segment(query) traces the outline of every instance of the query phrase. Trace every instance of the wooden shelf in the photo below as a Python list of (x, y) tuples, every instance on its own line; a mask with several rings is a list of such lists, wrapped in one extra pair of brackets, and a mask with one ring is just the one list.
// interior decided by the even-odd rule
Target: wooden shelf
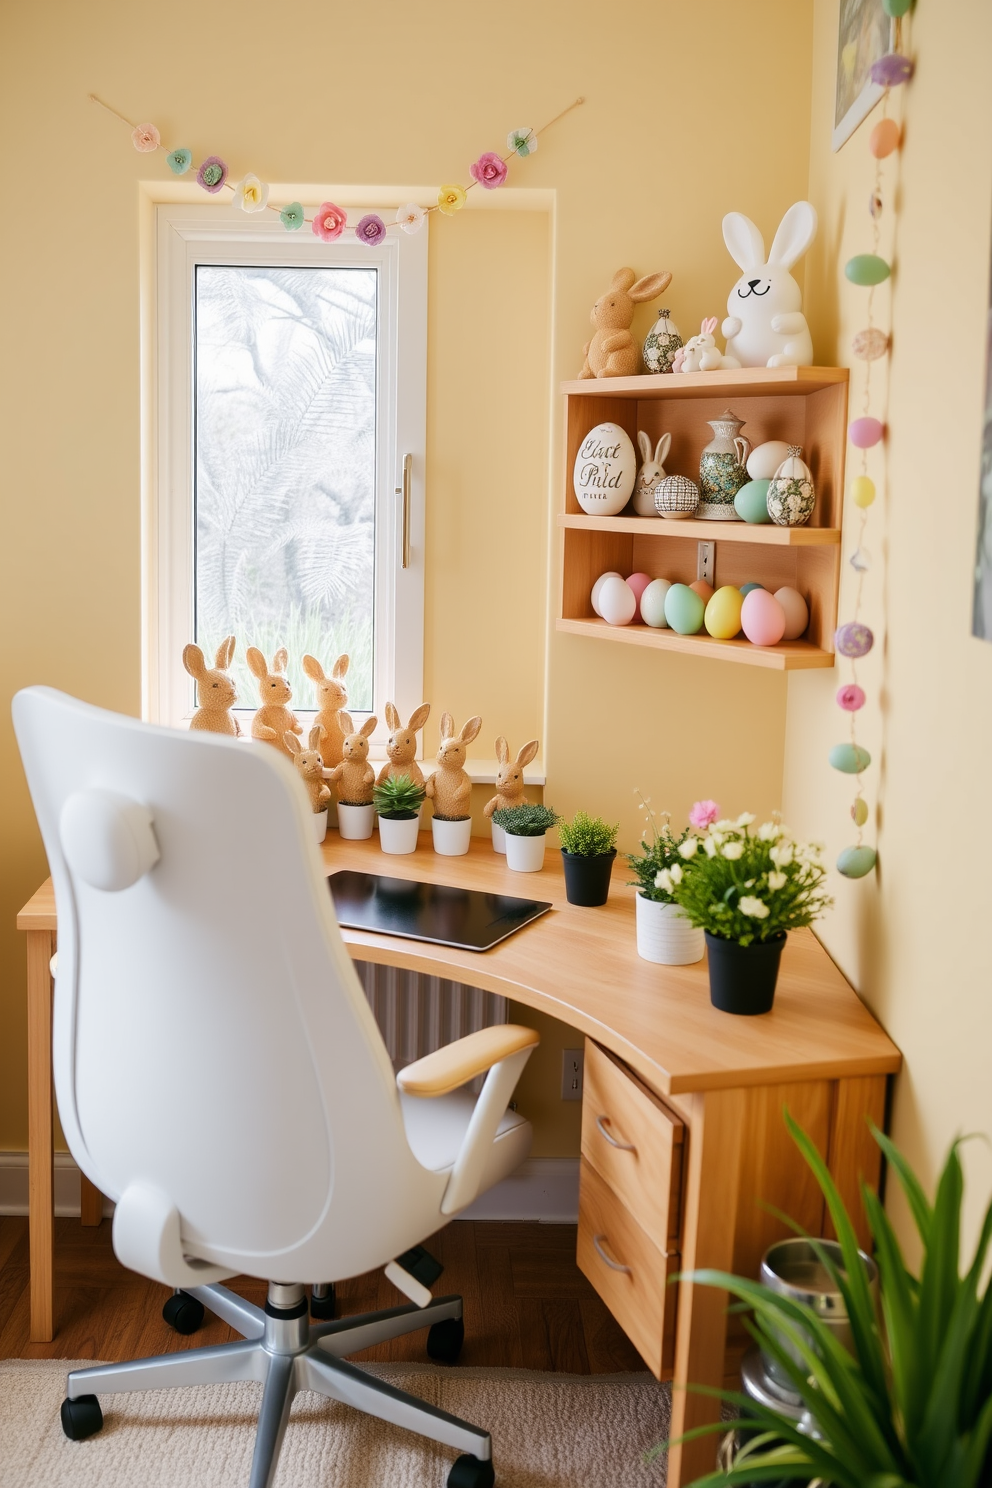
[(829, 668), (834, 665), (834, 655), (805, 640), (785, 642), (773, 647), (755, 646), (743, 637), (730, 640), (717, 640), (704, 632), (696, 635), (681, 635), (669, 629), (655, 629), (639, 623), (626, 626), (611, 626), (597, 616), (590, 619), (557, 619), (555, 628), (561, 632), (693, 655), (713, 659), (753, 665), (783, 671), (803, 669)]
[(622, 515), (613, 517), (599, 517), (585, 514), (559, 513), (558, 524), (561, 528), (625, 534), (671, 539), (688, 538), (706, 541), (722, 541), (786, 547), (837, 546), (841, 539), (840, 528), (809, 527), (790, 527), (729, 521), (627, 517)]
[(560, 384), (562, 393), (569, 397), (615, 397), (631, 399), (673, 399), (742, 396), (802, 396), (847, 384), (849, 371), (845, 368), (819, 367), (785, 367), (781, 368), (746, 368), (705, 373), (643, 375), (634, 377), (572, 380)]

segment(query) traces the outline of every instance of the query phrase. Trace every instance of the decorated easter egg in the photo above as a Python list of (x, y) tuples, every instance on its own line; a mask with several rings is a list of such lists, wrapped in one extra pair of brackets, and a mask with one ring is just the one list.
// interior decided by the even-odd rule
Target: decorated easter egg
[(875, 850), (867, 845), (849, 847), (840, 853), (837, 860), (837, 870), (844, 876), (855, 879), (865, 876), (875, 867), (877, 855)]
[(580, 445), (573, 467), (573, 488), (580, 507), (589, 514), (610, 516), (619, 513), (626, 504), (633, 490), (637, 467), (637, 460), (633, 444), (627, 433), (617, 423), (605, 422), (594, 427)]
[(668, 475), (655, 488), (655, 506), (658, 513), (663, 517), (670, 519), (683, 519), (691, 516), (696, 510), (699, 500), (699, 490), (694, 481), (684, 475)]
[(850, 423), (848, 432), (851, 442), (858, 448), (865, 449), (870, 448), (879, 443), (884, 436), (885, 428), (884, 423), (868, 415), (854, 420)]
[(672, 586), (670, 582), (664, 579), (656, 579), (650, 583), (641, 595), (640, 604), (640, 615), (643, 622), (654, 628), (668, 628), (669, 623), (665, 615), (665, 604), (667, 595)]
[(782, 638), (791, 641), (799, 638), (806, 630), (809, 620), (808, 606), (804, 598), (795, 588), (784, 586), (773, 593), (785, 615), (785, 626)]
[(752, 590), (765, 588), (764, 586), (756, 582), (750, 582), (740, 587), (740, 591), (743, 597), (746, 597)]
[(890, 266), (878, 255), (865, 253), (852, 257), (845, 266), (845, 274), (849, 281), (860, 286), (867, 287), (880, 284), (890, 276)]
[(870, 507), (875, 500), (876, 490), (874, 483), (869, 477), (861, 475), (854, 478), (851, 487), (851, 495), (855, 505), (862, 509)]
[(750, 452), (746, 464), (747, 475), (753, 480), (770, 479), (782, 462), (788, 456), (790, 446), (783, 440), (771, 440), (758, 445)]
[(696, 634), (702, 627), (704, 618), (705, 604), (702, 598), (688, 586), (683, 584), (673, 584), (669, 589), (665, 601), (665, 616), (670, 627), (678, 633), (685, 635)]
[(621, 577), (609, 577), (603, 585), (599, 595), (600, 612), (602, 617), (608, 624), (620, 626), (628, 624), (636, 615), (638, 603), (634, 593)]
[(602, 614), (599, 603), (599, 598), (601, 590), (606, 581), (611, 578), (622, 578), (623, 576), (616, 571), (609, 571), (601, 574), (594, 584), (591, 593), (591, 601), (592, 607), (595, 613), (601, 616)]
[(861, 746), (849, 742), (845, 742), (834, 746), (829, 753), (829, 765), (842, 773), (857, 774), (868, 768), (871, 762), (871, 757), (868, 751)]
[(652, 581), (650, 575), (642, 572), (636, 572), (627, 577), (626, 581), (639, 603), (644, 591)]
[(769, 646), (777, 644), (783, 637), (786, 619), (783, 607), (775, 597), (762, 588), (756, 588), (743, 598), (741, 613), (741, 626), (747, 639), (756, 645)]
[(852, 805), (850, 814), (855, 824), (859, 827), (864, 826), (868, 820), (869, 810), (867, 804), (861, 796), (858, 796)]
[(704, 614), (704, 624), (708, 633), (715, 638), (730, 639), (739, 634), (741, 627), (740, 618), (744, 597), (737, 587), (728, 585), (717, 589), (707, 603)]
[(836, 694), (836, 700), (839, 707), (846, 711), (853, 712), (859, 711), (865, 704), (866, 696), (862, 688), (855, 683), (843, 685)]
[(664, 308), (658, 311), (658, 319), (646, 337), (643, 347), (643, 356), (646, 372), (654, 374), (671, 372), (674, 359), (683, 342), (677, 327), (670, 319), (670, 309)]
[(884, 159), (899, 147), (901, 132), (899, 124), (893, 119), (888, 117), (881, 120), (873, 129), (869, 137), (868, 145), (870, 153), (877, 159)]
[(857, 621), (844, 624), (835, 631), (835, 647), (840, 654), (851, 659), (859, 659), (869, 653), (873, 645), (873, 633), (867, 625)]
[(714, 588), (706, 581), (702, 579), (697, 579), (688, 586), (703, 599), (704, 605), (709, 602), (714, 593)]
[(766, 499), (767, 510), (772, 521), (778, 526), (801, 526), (807, 522), (815, 504), (815, 492), (810, 470), (801, 457), (801, 447), (790, 445), (789, 454), (778, 468), (769, 484)]
[(734, 506), (737, 513), (746, 523), (758, 524), (770, 522), (767, 504), (767, 496), (771, 478), (758, 478), (750, 481), (739, 490), (734, 499)]
[(851, 345), (853, 354), (861, 360), (870, 361), (878, 359), (887, 353), (889, 345), (889, 337), (887, 333), (876, 327), (870, 327), (859, 332), (853, 337)]

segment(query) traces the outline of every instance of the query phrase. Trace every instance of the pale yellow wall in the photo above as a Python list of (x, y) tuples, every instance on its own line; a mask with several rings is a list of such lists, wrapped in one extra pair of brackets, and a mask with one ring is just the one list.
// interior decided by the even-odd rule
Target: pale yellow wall
[[(518, 15), (457, 0), (383, 0), (374, 6), (308, 0), (280, 9), (256, 0), (178, 0), (163, 12), (116, 0), (38, 0), (3, 9), (0, 72), (5, 168), (0, 246), (7, 292), (0, 404), (4, 479), (0, 755), (4, 831), (0, 860), (0, 1149), (25, 1144), (23, 950), (12, 927), (15, 911), (45, 872), (8, 720), (7, 700), (19, 686), (43, 681), (123, 711), (139, 711), (139, 179), (166, 176), (164, 164), (134, 154), (125, 130), (86, 101), (91, 90), (200, 153), (210, 148), (267, 179), (406, 186), (461, 178), (479, 150), (501, 147), (508, 127), (541, 123), (581, 93), (589, 98), (512, 171), (515, 184), (554, 195), (555, 212), (478, 213), (432, 224), (427, 633), (429, 695), (458, 714), (476, 710), (515, 737), (543, 734), (551, 803), (569, 813), (580, 804), (622, 821), (621, 846), (636, 844), (635, 784), (681, 816), (697, 795), (764, 812), (780, 802), (785, 680), (760, 671), (554, 636), (547, 608), (558, 584), (550, 514), (560, 501), (560, 380), (577, 372), (591, 304), (620, 264), (674, 272), (665, 300), (685, 332), (722, 308), (735, 271), (722, 245), (719, 222), (728, 205), (743, 208), (769, 232), (787, 205), (807, 191), (811, 0), (580, 0), (547, 0)], [(548, 1147), (575, 1148), (570, 1115), (547, 1107)], [(554, 1033), (542, 1057), (557, 1084)], [(642, 308), (634, 330), (644, 332), (653, 312)]]
[[(871, 462), (880, 485), (888, 458), (888, 497), (872, 507), (867, 542), (876, 562), (865, 588), (866, 618), (876, 633), (876, 647), (862, 671), (869, 696), (862, 733), (874, 761), (866, 780), (878, 809), (879, 873), (856, 884), (835, 877), (836, 908), (820, 929), (826, 945), (904, 1051), (907, 1067), (896, 1083), (892, 1132), (929, 1184), (954, 1134), (992, 1131), (992, 950), (988, 932), (992, 796), (992, 644), (970, 636), (992, 215), (992, 101), (985, 68), (992, 51), (992, 12), (986, 0), (961, 0), (953, 7), (922, 0), (911, 28), (917, 75), (893, 107), (905, 116), (905, 147), (897, 168), (902, 176), (892, 304), (893, 327), (888, 453)], [(864, 322), (866, 292), (845, 283), (838, 265), (870, 245), (866, 205), (874, 176), (866, 142), (872, 119), (835, 156), (829, 148), (838, 0), (816, 0), (810, 196), (821, 213), (821, 231), (806, 271), (807, 298), (818, 359), (850, 364), (850, 338)], [(794, 828), (827, 841), (830, 860), (854, 837), (847, 813), (853, 790), (825, 761), (830, 746), (845, 737), (843, 718), (832, 699), (845, 672), (793, 675), (789, 684), (784, 806)], [(967, 1147), (969, 1234), (973, 1235), (992, 1180), (992, 1156), (985, 1142)], [(840, 613), (850, 612), (854, 578), (845, 567)], [(853, 372), (852, 398), (859, 408), (863, 370)], [(907, 1217), (897, 1197), (889, 1201), (907, 1235)], [(891, 216), (883, 236), (883, 252), (891, 252)], [(844, 516), (850, 534), (857, 512), (849, 505)], [(878, 296), (884, 318), (890, 295)]]

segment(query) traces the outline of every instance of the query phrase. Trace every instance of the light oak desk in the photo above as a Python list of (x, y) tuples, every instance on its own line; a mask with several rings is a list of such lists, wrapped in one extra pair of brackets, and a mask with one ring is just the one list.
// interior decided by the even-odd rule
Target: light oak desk
[[(541, 874), (514, 874), (482, 838), (461, 859), (435, 856), (427, 833), (413, 856), (385, 857), (374, 841), (352, 844), (331, 833), (322, 851), (328, 872), (345, 867), (552, 900), (553, 911), (486, 953), (474, 953), (389, 937), (344, 931), (355, 958), (463, 981), (549, 1014), (587, 1035), (578, 1260), (655, 1372), (680, 1383), (720, 1384), (745, 1341), (736, 1318), (727, 1319), (725, 1295), (686, 1281), (667, 1288), (671, 1273), (709, 1266), (755, 1275), (763, 1249), (785, 1231), (762, 1205), (776, 1205), (815, 1233), (827, 1233), (821, 1195), (785, 1131), (781, 1113), (785, 1104), (823, 1150), (842, 1193), (860, 1220), (859, 1176), (877, 1183), (880, 1159), (865, 1118), (884, 1123), (886, 1079), (900, 1068), (901, 1055), (808, 930), (788, 937), (773, 1012), (757, 1018), (731, 1017), (710, 1007), (706, 966), (659, 968), (637, 957), (633, 897), (617, 865), (609, 905), (595, 910), (567, 905), (558, 852), (549, 851)], [(32, 1340), (53, 1337), (53, 1196), (50, 960), (57, 926), (50, 880), (32, 898), (16, 919), (28, 940), (29, 1128)], [(676, 1488), (713, 1465), (714, 1437), (672, 1450), (668, 1488)], [(715, 1402), (675, 1388), (673, 1435), (714, 1416)], [(98, 1222), (100, 1195), (84, 1183), (83, 1222)]]

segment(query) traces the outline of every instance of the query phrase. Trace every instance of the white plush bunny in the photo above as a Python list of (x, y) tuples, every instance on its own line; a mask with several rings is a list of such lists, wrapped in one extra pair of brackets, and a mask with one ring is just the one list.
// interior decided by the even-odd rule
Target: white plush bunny
[(633, 496), (633, 508), (637, 515), (644, 517), (654, 517), (658, 515), (655, 506), (655, 488), (665, 476), (664, 461), (668, 455), (671, 443), (671, 433), (663, 433), (658, 440), (653, 453), (650, 438), (644, 431), (638, 431), (637, 438), (643, 462), (639, 472)]
[(692, 338), (677, 352), (672, 364), (672, 373), (685, 373), (740, 368), (741, 363), (735, 356), (722, 354), (717, 347), (714, 334), (717, 326), (717, 317), (709, 317), (702, 322), (700, 333)]
[(779, 226), (766, 262), (763, 237), (753, 222), (741, 213), (731, 212), (723, 220), (723, 235), (729, 252), (743, 272), (728, 297), (728, 317), (721, 325), (728, 351), (744, 366), (811, 366), (814, 353), (809, 328), (802, 310), (802, 292), (788, 271), (807, 250), (815, 238), (818, 222), (816, 211), (810, 202), (800, 201), (788, 209)]

